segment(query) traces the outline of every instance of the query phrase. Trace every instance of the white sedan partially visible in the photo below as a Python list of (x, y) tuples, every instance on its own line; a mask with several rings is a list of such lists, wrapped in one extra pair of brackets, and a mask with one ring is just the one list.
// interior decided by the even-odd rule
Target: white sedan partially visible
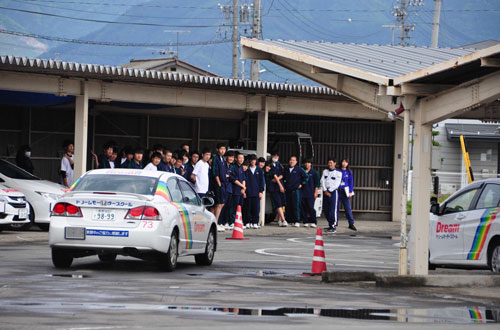
[(71, 266), (73, 259), (97, 254), (101, 262), (112, 263), (119, 254), (144, 259), (154, 259), (160, 261), (167, 271), (176, 269), (178, 256), (194, 255), (196, 263), (200, 265), (212, 265), (217, 242), (215, 217), (206, 208), (214, 203), (210, 198), (200, 198), (185, 179), (178, 175), (159, 171), (150, 171), (130, 169), (100, 169), (88, 172), (76, 181), (70, 191), (64, 195), (52, 209), (49, 236), (53, 265), (58, 268), (66, 268)]

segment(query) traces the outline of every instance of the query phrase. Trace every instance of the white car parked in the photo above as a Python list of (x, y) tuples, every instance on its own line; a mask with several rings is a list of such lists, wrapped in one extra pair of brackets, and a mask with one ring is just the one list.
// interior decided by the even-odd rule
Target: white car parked
[(158, 259), (169, 272), (176, 268), (178, 256), (194, 255), (196, 263), (200, 265), (210, 265), (214, 257), (217, 242), (215, 217), (204, 207), (214, 204), (211, 198), (200, 198), (185, 179), (178, 175), (159, 171), (149, 171), (130, 169), (100, 169), (88, 172), (78, 179), (70, 191), (63, 196), (53, 208), (50, 225), (49, 238), (53, 264), (58, 268), (70, 267), (73, 259), (97, 254), (102, 262), (113, 262), (118, 254), (144, 259), (153, 258)]
[(29, 206), (26, 202), (24, 194), (15, 189), (3, 184), (0, 184), (0, 231), (8, 229), (10, 225), (15, 224), (20, 224), (29, 223)]
[(431, 205), (429, 255), (429, 264), (430, 268), (438, 266), (447, 266), (465, 268), (489, 268), (496, 273), (500, 273), (500, 218), (500, 179), (488, 179), (470, 184), (449, 197), (442, 205), (436, 204)]
[(19, 229), (27, 229), (32, 223), (36, 223), (41, 229), (45, 231), (49, 229), (50, 215), (51, 208), (56, 202), (67, 190), (67, 188), (59, 184), (54, 183), (50, 181), (43, 180), (35, 176), (13, 164), (5, 160), (0, 160), (0, 183), (4, 183), (8, 186), (18, 190), (24, 194), (30, 206), (30, 221), (22, 224), (17, 224), (10, 226)]

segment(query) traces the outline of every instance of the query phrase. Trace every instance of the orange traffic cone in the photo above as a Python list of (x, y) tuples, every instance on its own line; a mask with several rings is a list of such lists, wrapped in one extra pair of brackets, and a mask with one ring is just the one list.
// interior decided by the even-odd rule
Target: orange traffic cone
[(313, 276), (317, 276), (321, 275), (323, 271), (327, 271), (327, 268), (325, 260), (325, 256), (323, 240), (322, 232), (321, 228), (317, 228), (316, 239), (313, 257), (312, 268), (311, 273), (303, 273), (303, 275)]
[(236, 240), (248, 240), (248, 238), (245, 238), (243, 232), (243, 224), (242, 219), (241, 206), (239, 205), (238, 204), (235, 220), (232, 237), (228, 237), (225, 239)]

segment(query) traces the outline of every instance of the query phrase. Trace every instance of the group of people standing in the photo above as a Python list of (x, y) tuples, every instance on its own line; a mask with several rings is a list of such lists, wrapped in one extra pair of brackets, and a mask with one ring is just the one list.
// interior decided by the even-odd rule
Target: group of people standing
[[(290, 156), (286, 167), (279, 162), (279, 152), (273, 152), (269, 163), (263, 158), (258, 158), (255, 154), (247, 155), (231, 150), (227, 151), (226, 145), (222, 143), (218, 144), (216, 153), (212, 156), (211, 149), (205, 148), (201, 152), (191, 151), (188, 144), (181, 145), (179, 150), (173, 152), (160, 145), (156, 145), (146, 152), (147, 160), (144, 159), (145, 154), (142, 149), (123, 148), (118, 155), (117, 148), (110, 142), (104, 145), (102, 154), (98, 155), (91, 151), (95, 168), (128, 168), (170, 172), (183, 176), (201, 197), (209, 195), (214, 197), (215, 204), (211, 210), (216, 217), (219, 231), (233, 229), (238, 205), (242, 208), (243, 221), (246, 228), (259, 229), (260, 204), (264, 191), (270, 194), (273, 211), (277, 213), (279, 227), (296, 226), (317, 228), (317, 217), (314, 205), (321, 188), (323, 195), (323, 210), (328, 222), (327, 232), (335, 232), (338, 224), (339, 205), (343, 204), (350, 229), (356, 231), (352, 214), (350, 200), (353, 195), (353, 177), (348, 158), (343, 158), (338, 169), (335, 157), (328, 158), (327, 167), (320, 176), (312, 167), (312, 159), (306, 159), (301, 168), (295, 155)], [(60, 165), (61, 183), (69, 188), (73, 182), (73, 143), (65, 141), (63, 145), (65, 152)]]

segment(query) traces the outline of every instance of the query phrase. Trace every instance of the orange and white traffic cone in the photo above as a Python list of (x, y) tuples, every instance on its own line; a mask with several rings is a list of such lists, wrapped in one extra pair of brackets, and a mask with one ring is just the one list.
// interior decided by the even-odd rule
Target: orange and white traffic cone
[(327, 271), (327, 268), (325, 260), (325, 254), (323, 240), (322, 232), (321, 228), (317, 228), (316, 238), (314, 252), (313, 254), (312, 269), (310, 273), (303, 273), (303, 275), (313, 276), (317, 276), (321, 275), (323, 271)]
[(232, 237), (228, 237), (225, 239), (236, 240), (248, 240), (248, 238), (245, 238), (243, 232), (243, 224), (242, 219), (241, 206), (239, 205), (238, 204), (235, 220)]

